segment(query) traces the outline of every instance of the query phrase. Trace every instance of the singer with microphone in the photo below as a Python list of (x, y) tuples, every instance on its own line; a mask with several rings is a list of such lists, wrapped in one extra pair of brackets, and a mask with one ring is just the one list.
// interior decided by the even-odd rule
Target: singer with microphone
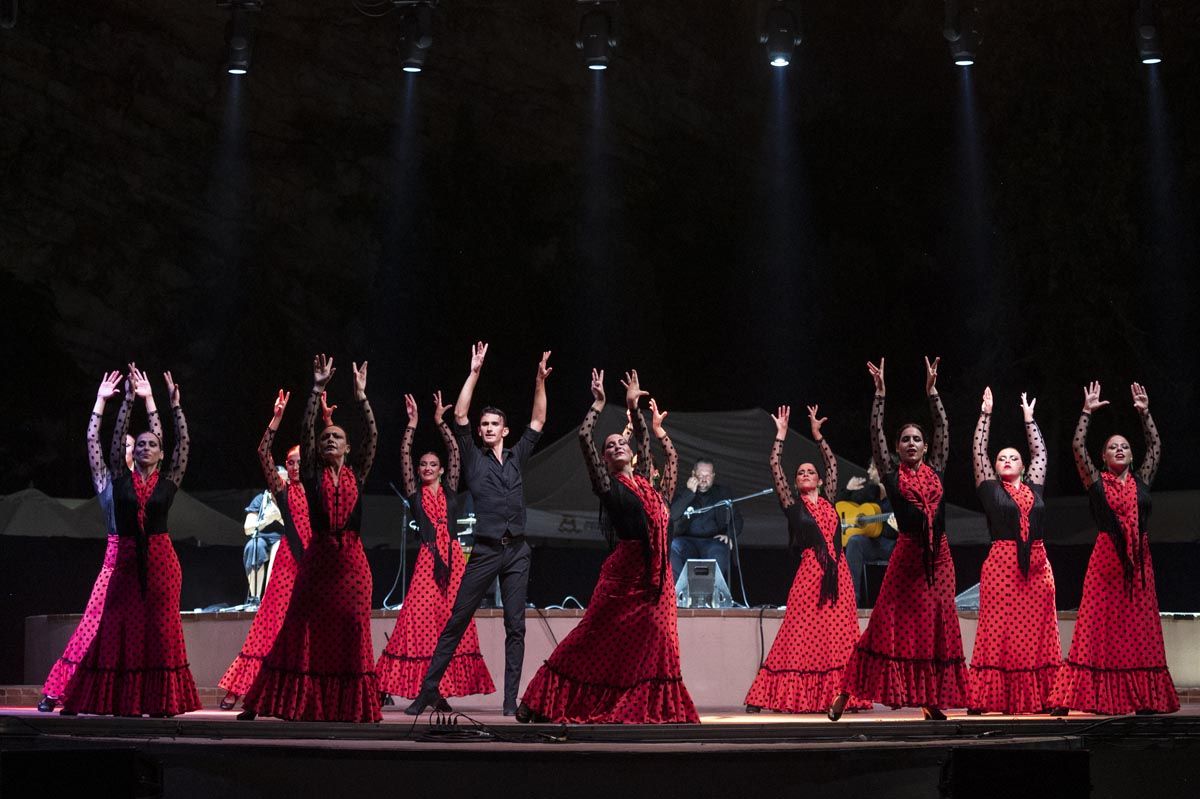
[(732, 501), (733, 496), (728, 488), (715, 482), (716, 474), (714, 462), (706, 457), (697, 460), (685, 487), (679, 491), (671, 505), (672, 540), (670, 557), (674, 580), (678, 580), (688, 559), (715, 559), (726, 581), (730, 580), (730, 556), (734, 540), (742, 530), (742, 517), (737, 508), (727, 504), (707, 513), (696, 513), (702, 509)]

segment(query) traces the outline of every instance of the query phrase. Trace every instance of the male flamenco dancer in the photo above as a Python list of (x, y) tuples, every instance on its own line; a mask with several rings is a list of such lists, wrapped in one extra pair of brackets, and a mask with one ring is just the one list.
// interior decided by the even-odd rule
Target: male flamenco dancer
[(473, 345), (470, 369), (454, 408), (455, 431), (462, 457), (462, 479), (473, 500), (476, 519), (473, 548), (450, 617), (439, 638), (419, 695), (404, 711), (410, 715), (420, 715), (427, 707), (449, 712), (450, 707), (437, 688), (468, 624), (492, 581), (499, 575), (505, 627), (505, 669), (503, 713), (507, 716), (515, 715), (524, 653), (526, 595), (531, 555), (525, 539), (526, 508), (523, 486), (523, 470), (545, 424), (547, 406), (545, 380), (553, 370), (546, 365), (551, 352), (543, 352), (537, 372), (531, 421), (513, 448), (505, 448), (504, 441), (509, 432), (504, 412), (490, 405), (482, 409), (477, 431), (483, 446), (474, 443), (467, 415), (488, 347), (484, 341)]

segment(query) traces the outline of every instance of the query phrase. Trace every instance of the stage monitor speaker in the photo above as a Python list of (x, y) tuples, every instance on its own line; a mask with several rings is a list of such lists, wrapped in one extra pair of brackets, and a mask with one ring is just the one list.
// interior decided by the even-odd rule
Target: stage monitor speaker
[(0, 752), (0, 799), (20, 798), (49, 799), (87, 797), (91, 799), (160, 799), (164, 794), (161, 764), (131, 748), (47, 748), (34, 751), (8, 749)]
[(977, 583), (955, 597), (955, 604), (956, 610), (963, 610), (978, 611), (980, 606), (980, 584)]
[(1006, 747), (954, 748), (943, 765), (939, 795), (943, 799), (1085, 799), (1091, 796), (1089, 751), (1083, 750), (1014, 748)]
[(733, 608), (732, 596), (727, 583), (715, 559), (689, 559), (686, 564), (676, 583), (675, 588), (678, 606), (686, 608)]

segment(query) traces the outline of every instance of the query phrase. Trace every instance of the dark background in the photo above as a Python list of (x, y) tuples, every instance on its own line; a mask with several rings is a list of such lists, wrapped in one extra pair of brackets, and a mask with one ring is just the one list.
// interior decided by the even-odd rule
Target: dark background
[[(809, 0), (801, 4), (805, 40), (787, 71), (771, 70), (757, 41), (757, 6), (749, 2), (658, 0), (624, 4), (621, 45), (607, 74), (590, 74), (573, 45), (577, 13), (572, 2), (443, 2), (426, 71), (414, 79), (399, 71), (396, 14), (370, 20), (344, 0), (269, 3), (259, 18), (252, 73), (238, 80), (223, 74), (225, 12), (206, 2), (25, 2), (17, 29), (0, 32), (0, 329), (6, 345), (0, 406), (0, 494), (32, 485), (55, 496), (89, 495), (82, 439), (99, 375), (135, 359), (155, 375), (172, 368), (190, 420), (193, 453), (184, 489), (257, 487), (255, 448), (279, 386), (298, 391), (281, 439), (294, 435), (314, 351), (334, 354), (333, 400), (350, 406), (350, 359), (368, 359), (381, 448), (369, 491), (397, 478), (404, 391), (420, 397), (428, 443), (428, 393), (441, 387), (451, 400), (466, 372), (470, 341), (493, 344), (476, 399), (508, 409), (517, 428), (525, 421), (539, 351), (553, 349), (548, 437), (568, 434), (587, 408), (589, 367), (606, 367), (613, 394), (618, 370), (634, 366), (665, 408), (707, 410), (820, 402), (837, 450), (864, 463), (871, 388), (865, 360), (888, 357), (889, 429), (909, 417), (925, 421), (922, 355), (938, 354), (952, 434), (949, 501), (975, 508), (969, 442), (984, 384), (997, 391), (993, 447), (1022, 442), (1018, 392), (1031, 392), (1050, 445), (1049, 496), (1080, 492), (1068, 450), (1085, 380), (1100, 379), (1113, 406), (1097, 416), (1092, 446), (1117, 429), (1143, 447), (1127, 384), (1144, 382), (1165, 443), (1157, 490), (1196, 488), (1197, 252), (1193, 231), (1200, 160), (1200, 3), (1162, 0), (1165, 62), (1152, 73), (1135, 58), (1131, 3), (1117, 0), (1022, 0), (982, 4), (980, 61), (968, 75), (950, 64), (937, 0)], [(59, 609), (81, 607), (86, 586)], [(590, 587), (594, 563), (576, 576)]]

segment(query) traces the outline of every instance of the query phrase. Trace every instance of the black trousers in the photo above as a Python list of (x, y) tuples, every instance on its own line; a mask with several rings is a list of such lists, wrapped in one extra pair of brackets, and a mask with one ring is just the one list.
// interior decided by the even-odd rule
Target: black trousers
[(461, 639), (493, 580), (499, 577), (506, 635), (505, 648), (504, 707), (515, 709), (523, 664), (526, 602), (531, 556), (531, 550), (523, 537), (506, 545), (494, 540), (477, 537), (456, 597), (450, 618), (439, 638), (422, 686), (422, 691), (436, 690)]

